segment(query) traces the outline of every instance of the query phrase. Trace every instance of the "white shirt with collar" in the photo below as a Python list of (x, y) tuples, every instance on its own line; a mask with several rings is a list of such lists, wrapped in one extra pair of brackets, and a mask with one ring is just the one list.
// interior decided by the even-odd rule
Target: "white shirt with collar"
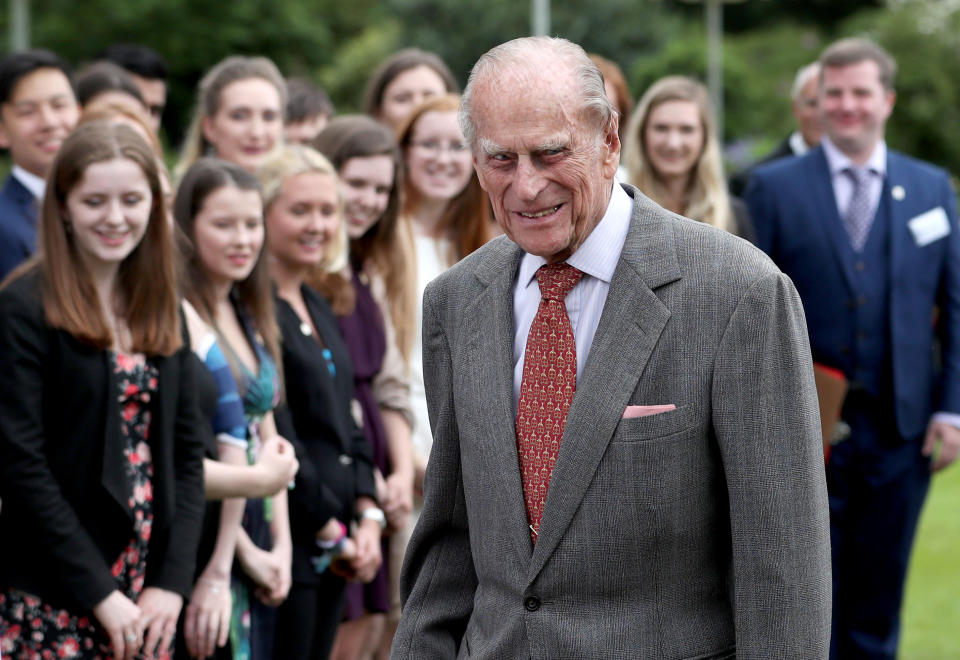
[(829, 137), (824, 136), (821, 142), (828, 166), (840, 218), (844, 218), (852, 198), (854, 190), (854, 184), (849, 175), (844, 172), (845, 168), (860, 167), (866, 167), (871, 174), (869, 192), (870, 207), (875, 213), (879, 203), (886, 175), (887, 155), (887, 147), (885, 141), (880, 140), (867, 162), (862, 166), (857, 166), (849, 157), (844, 154), (830, 141)]
[(788, 144), (794, 156), (802, 156), (810, 150), (810, 146), (808, 145), (799, 131), (795, 131), (788, 137)]
[(38, 200), (42, 199), (45, 193), (46, 183), (44, 179), (26, 170), (18, 165), (14, 165), (11, 171), (11, 175), (15, 178)]
[[(566, 297), (565, 304), (574, 334), (577, 358), (577, 379), (578, 385), (587, 359), (609, 289), (611, 280), (624, 245), (633, 211), (633, 200), (616, 182), (604, 216), (576, 251), (565, 262), (583, 272), (583, 276)], [(518, 403), (528, 334), (541, 300), (540, 290), (535, 275), (536, 271), (547, 262), (543, 257), (525, 253), (521, 260), (513, 290), (514, 316), (516, 332), (513, 349), (514, 370), (513, 375), (514, 411)]]

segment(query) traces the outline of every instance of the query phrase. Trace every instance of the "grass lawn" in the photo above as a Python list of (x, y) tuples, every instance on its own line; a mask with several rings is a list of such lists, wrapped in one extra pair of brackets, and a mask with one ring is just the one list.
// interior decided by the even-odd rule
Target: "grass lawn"
[(909, 571), (900, 652), (900, 660), (935, 660), (960, 658), (960, 464), (955, 464), (934, 477), (922, 517)]

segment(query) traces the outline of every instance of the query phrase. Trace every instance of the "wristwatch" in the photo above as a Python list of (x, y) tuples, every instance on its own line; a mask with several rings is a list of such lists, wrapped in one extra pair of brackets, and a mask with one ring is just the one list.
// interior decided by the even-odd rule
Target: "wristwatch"
[(362, 511), (359, 516), (360, 520), (368, 519), (376, 521), (380, 526), (381, 530), (385, 529), (387, 525), (385, 514), (382, 509), (375, 507), (369, 507)]

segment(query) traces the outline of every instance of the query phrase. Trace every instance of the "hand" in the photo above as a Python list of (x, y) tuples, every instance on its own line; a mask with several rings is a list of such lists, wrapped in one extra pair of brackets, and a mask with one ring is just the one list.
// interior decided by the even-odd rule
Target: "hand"
[(207, 658), (214, 654), (216, 647), (223, 647), (228, 640), (231, 611), (230, 576), (221, 577), (208, 576), (206, 572), (197, 579), (186, 611), (184, 626), (184, 639), (189, 656), (196, 658)]
[(292, 558), (290, 549), (277, 546), (269, 555), (275, 563), (277, 579), (273, 588), (260, 587), (255, 590), (255, 596), (265, 604), (272, 607), (277, 607), (287, 598), (292, 581), (291, 570)]
[(279, 587), (281, 578), (279, 562), (273, 554), (255, 546), (244, 552), (240, 552), (238, 547), (237, 557), (243, 570), (253, 581), (259, 587), (270, 593)]
[(269, 497), (279, 492), (293, 481), (299, 468), (299, 464), (292, 446), (289, 442), (280, 436), (275, 435), (266, 439), (261, 448), (255, 467), (261, 472), (261, 476), (264, 486), (264, 491), (255, 496), (259, 497)]
[(427, 465), (425, 460), (418, 456), (414, 456), (414, 488), (415, 492), (418, 496), (423, 497), (423, 493), (425, 473)]
[(395, 473), (389, 475), (386, 480), (386, 495), (383, 499), (383, 509), (385, 513), (388, 525), (388, 530), (391, 532), (403, 529), (409, 524), (413, 505), (413, 476), (408, 473)]
[(924, 456), (933, 457), (931, 464), (931, 471), (936, 472), (946, 467), (956, 460), (960, 452), (960, 429), (942, 421), (931, 420), (928, 426), (922, 450)]
[(365, 583), (372, 581), (381, 564), (380, 527), (376, 521), (363, 519), (358, 525), (352, 537), (356, 547), (356, 557), (351, 563), (351, 568), (356, 572), (356, 580)]
[(145, 639), (142, 651), (145, 658), (149, 660), (160, 654), (166, 654), (171, 648), (176, 630), (177, 622), (183, 602), (182, 596), (171, 591), (155, 587), (145, 587), (141, 593), (136, 603), (140, 607), (145, 628)]
[(140, 650), (143, 639), (143, 626), (141, 609), (118, 590), (114, 590), (104, 599), (93, 608), (93, 613), (104, 629), (109, 638), (116, 659), (132, 660), (135, 654)]

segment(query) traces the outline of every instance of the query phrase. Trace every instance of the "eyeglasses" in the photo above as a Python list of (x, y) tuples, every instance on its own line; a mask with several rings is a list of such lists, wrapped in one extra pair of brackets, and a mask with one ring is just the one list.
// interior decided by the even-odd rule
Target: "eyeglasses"
[(411, 141), (410, 146), (417, 148), (426, 153), (434, 157), (438, 157), (445, 151), (449, 152), (451, 155), (456, 156), (467, 152), (469, 148), (463, 141), (445, 141), (433, 139), (419, 141)]

